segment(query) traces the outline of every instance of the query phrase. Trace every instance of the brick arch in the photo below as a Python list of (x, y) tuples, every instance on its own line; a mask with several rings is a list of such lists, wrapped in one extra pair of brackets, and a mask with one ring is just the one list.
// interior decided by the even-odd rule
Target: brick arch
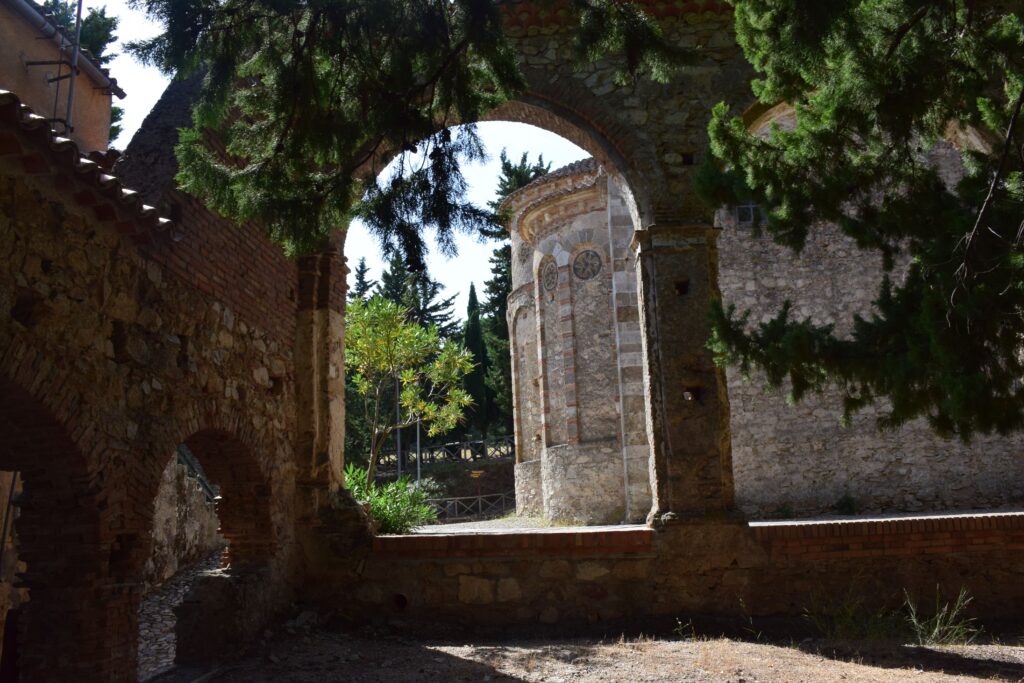
[(607, 172), (618, 180), (624, 189), (624, 196), (643, 226), (653, 220), (652, 200), (644, 190), (647, 185), (635, 170), (628, 151), (642, 148), (643, 144), (632, 131), (614, 123), (602, 121), (601, 106), (595, 106), (585, 113), (579, 103), (593, 99), (591, 95), (574, 84), (560, 82), (557, 94), (544, 92), (537, 88), (492, 110), (483, 119), (487, 121), (503, 121), (529, 124), (563, 137), (591, 154)]
[(267, 563), (273, 556), (277, 545), (270, 513), (271, 485), (256, 459), (253, 449), (235, 433), (222, 428), (204, 428), (192, 434), (182, 441), (199, 461), (210, 481), (220, 489), (220, 497), (216, 505), (221, 534), (228, 542), (228, 562), (235, 566)]
[[(74, 411), (79, 399), (68, 396), (41, 371), (31, 394), (22, 383), (0, 374), (0, 469), (19, 471), (25, 485), (16, 525), (19, 558), (26, 563), (25, 583), (29, 589), (29, 601), (19, 622), (19, 671), (26, 680), (127, 680), (133, 677), (135, 667), (133, 639), (138, 590), (119, 576), (127, 546), (111, 534), (107, 496), (100, 486), (101, 477), (92, 475), (89, 460), (71, 435), (82, 432), (57, 417)], [(33, 394), (55, 397), (60, 401), (54, 410)]]
[[(486, 113), (480, 121), (521, 123), (537, 127), (560, 136), (591, 154), (620, 185), (622, 194), (641, 228), (654, 222), (653, 201), (646, 190), (651, 181), (640, 172), (632, 158), (638, 149), (648, 152), (649, 144), (637, 137), (634, 130), (611, 121), (605, 105), (594, 101), (594, 96), (575, 84), (560, 81), (549, 93), (541, 87), (535, 87), (517, 98), (504, 103)], [(398, 150), (390, 150), (372, 159), (359, 173), (379, 174), (398, 154)], [(449, 126), (470, 122), (449, 122)], [(582, 106), (580, 102), (590, 102), (592, 106)], [(653, 172), (649, 167), (645, 172), (649, 175)]]

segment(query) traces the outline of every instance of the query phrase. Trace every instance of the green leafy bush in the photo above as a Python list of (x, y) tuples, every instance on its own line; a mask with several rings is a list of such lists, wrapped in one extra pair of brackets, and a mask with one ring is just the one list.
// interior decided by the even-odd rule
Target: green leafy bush
[(437, 520), (437, 512), (425, 501), (431, 496), (428, 488), (415, 486), (408, 477), (403, 477), (395, 481), (380, 485), (376, 483), (367, 484), (367, 474), (365, 469), (351, 464), (346, 467), (345, 474), (346, 484), (355, 499), (361, 503), (368, 503), (371, 515), (377, 524), (379, 534), (402, 534), (407, 533), (417, 526)]

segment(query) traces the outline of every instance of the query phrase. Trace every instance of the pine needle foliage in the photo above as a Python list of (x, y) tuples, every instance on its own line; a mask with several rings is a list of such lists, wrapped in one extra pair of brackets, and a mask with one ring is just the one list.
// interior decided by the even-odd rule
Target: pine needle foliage
[[(89, 7), (82, 18), (80, 46), (91, 54), (94, 60), (104, 66), (116, 57), (116, 53), (108, 53), (107, 48), (117, 40), (116, 32), (119, 22), (118, 16), (107, 16), (105, 7)], [(70, 40), (74, 37), (77, 18), (77, 2), (69, 0), (46, 0), (41, 6), (43, 11), (65, 34)]]
[[(758, 228), (779, 243), (799, 251), (813, 232), (830, 222), (855, 241), (867, 260), (880, 256), (888, 274), (880, 281), (874, 313), (854, 319), (852, 335), (839, 337), (832, 326), (797, 319), (788, 303), (770, 322), (755, 325), (746, 314), (719, 305), (714, 309), (712, 346), (722, 361), (763, 370), (771, 385), (789, 385), (794, 399), (832, 385), (841, 388), (846, 416), (884, 398), (880, 427), (894, 427), (923, 416), (937, 433), (968, 439), (973, 433), (1004, 433), (1024, 427), (1024, 248), (1024, 6), (1020, 2), (955, 0), (733, 0), (738, 41), (760, 76), (753, 91), (764, 106), (788, 101), (796, 110), (796, 127), (755, 137), (724, 103), (715, 108), (709, 130), (716, 162), (700, 170), (697, 185), (705, 200), (713, 205), (756, 201), (766, 213)], [(962, 147), (965, 178), (947, 187), (928, 155), (950, 132), (964, 134), (975, 130), (982, 144)]]
[[(294, 253), (320, 249), (332, 230), (343, 228), (358, 214), (383, 242), (386, 251), (402, 253), (412, 270), (423, 270), (423, 229), (433, 228), (443, 252), (453, 249), (453, 231), (470, 229), (489, 216), (464, 200), (460, 162), (477, 158), (482, 152), (472, 124), (451, 132), (451, 125), (476, 122), (490, 109), (523, 91), (526, 85), (503, 29), (500, 4), (489, 0), (133, 0), (164, 26), (161, 35), (131, 44), (129, 49), (142, 60), (179, 75), (205, 70), (204, 86), (191, 129), (182, 132), (178, 149), (179, 185), (231, 219), (258, 222)], [(570, 0), (567, 7), (580, 26), (575, 47), (582, 60), (622, 55), (620, 78), (663, 77), (690, 55), (667, 47), (657, 24), (636, 3), (611, 0)], [(382, 184), (374, 179), (395, 155), (415, 155), (423, 162), (399, 164), (407, 171)]]

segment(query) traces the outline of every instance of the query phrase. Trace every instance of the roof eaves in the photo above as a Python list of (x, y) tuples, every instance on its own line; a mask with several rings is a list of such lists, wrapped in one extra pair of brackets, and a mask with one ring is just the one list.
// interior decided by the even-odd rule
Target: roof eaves
[(143, 203), (138, 193), (123, 186), (119, 177), (105, 173), (101, 165), (83, 156), (74, 140), (57, 135), (46, 119), (37, 115), (12, 92), (0, 89), (0, 160), (7, 158), (19, 164), (24, 175), (40, 176), (48, 173), (53, 176), (55, 185), (79, 206), (91, 208), (100, 221), (116, 221), (119, 232), (130, 235), (138, 243), (152, 242), (158, 234), (166, 234), (176, 241), (182, 238), (171, 220), (160, 217), (156, 209)]

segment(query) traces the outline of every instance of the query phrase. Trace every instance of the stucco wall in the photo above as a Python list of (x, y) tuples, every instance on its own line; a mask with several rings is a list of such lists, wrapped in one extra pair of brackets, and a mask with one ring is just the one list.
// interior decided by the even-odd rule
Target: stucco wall
[[(69, 78), (49, 84), (48, 79), (57, 75), (57, 66), (25, 66), (24, 61), (52, 61), (58, 59), (58, 50), (54, 41), (41, 39), (41, 34), (5, 3), (0, 3), (0, 88), (14, 92), (39, 115), (49, 118), (65, 118)], [(83, 151), (102, 151), (107, 149), (110, 120), (111, 96), (103, 91), (84, 71), (76, 77), (74, 114), (74, 131), (70, 137), (77, 142)], [(68, 66), (63, 66), (63, 73), (68, 74)], [(58, 103), (56, 112), (54, 108), (55, 95)]]

